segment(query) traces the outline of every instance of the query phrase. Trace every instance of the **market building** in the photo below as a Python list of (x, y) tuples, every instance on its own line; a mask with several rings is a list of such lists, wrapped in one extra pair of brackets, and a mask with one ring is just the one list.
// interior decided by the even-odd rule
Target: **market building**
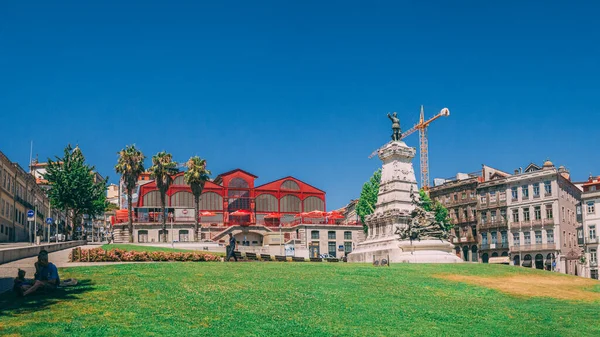
[[(296, 251), (305, 250), (310, 257), (327, 254), (339, 257), (350, 253), (359, 239), (362, 226), (356, 223), (343, 223), (344, 215), (338, 212), (326, 212), (325, 192), (296, 178), (290, 176), (256, 186), (255, 182), (258, 177), (241, 169), (236, 169), (219, 175), (214, 180), (206, 182), (200, 200), (200, 211), (198, 215), (200, 224), (197, 235), (200, 241), (224, 243), (228, 234), (232, 232), (241, 247), (260, 247), (281, 246), (285, 244), (294, 244)], [(134, 206), (134, 229), (133, 236), (135, 242), (159, 242), (163, 234), (161, 226), (162, 220), (160, 194), (155, 183), (148, 174), (143, 174), (138, 181), (139, 187), (132, 199)], [(169, 241), (188, 242), (194, 239), (194, 197), (189, 186), (184, 182), (184, 172), (173, 175), (173, 182), (166, 194), (167, 237)], [(115, 237), (116, 241), (126, 241), (128, 237), (127, 218), (127, 209), (118, 210), (114, 223)]]

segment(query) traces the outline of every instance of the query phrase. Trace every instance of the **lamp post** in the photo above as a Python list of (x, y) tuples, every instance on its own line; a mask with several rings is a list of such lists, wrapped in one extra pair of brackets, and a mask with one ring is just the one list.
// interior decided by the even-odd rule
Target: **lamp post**
[(169, 214), (171, 221), (171, 232), (172, 244), (172, 248), (174, 248), (174, 240), (173, 223), (173, 212), (170, 212)]

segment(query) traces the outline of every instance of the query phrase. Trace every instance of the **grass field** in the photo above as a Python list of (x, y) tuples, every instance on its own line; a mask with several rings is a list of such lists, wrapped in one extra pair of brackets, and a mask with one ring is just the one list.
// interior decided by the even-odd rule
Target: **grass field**
[[(514, 267), (476, 264), (448, 265), (424, 265), (404, 264), (385, 267), (339, 263), (257, 263), (157, 263), (67, 268), (60, 271), (63, 278), (74, 277), (80, 280), (80, 286), (61, 290), (52, 297), (17, 299), (10, 293), (0, 296), (0, 335), (27, 336), (63, 335), (68, 336), (163, 336), (226, 336), (342, 336), (346, 335), (403, 336), (600, 336), (597, 316), (600, 299), (600, 287), (597, 281)], [(527, 286), (530, 292), (519, 292), (520, 286)]]

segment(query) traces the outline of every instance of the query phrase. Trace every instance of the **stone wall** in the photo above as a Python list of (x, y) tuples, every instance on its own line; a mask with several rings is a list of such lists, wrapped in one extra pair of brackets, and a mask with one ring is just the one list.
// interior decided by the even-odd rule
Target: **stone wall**
[(31, 257), (37, 256), (39, 252), (43, 249), (49, 252), (53, 252), (86, 244), (86, 241), (70, 241), (68, 242), (54, 243), (35, 246), (20, 247), (8, 248), (0, 250), (0, 265), (8, 262)]

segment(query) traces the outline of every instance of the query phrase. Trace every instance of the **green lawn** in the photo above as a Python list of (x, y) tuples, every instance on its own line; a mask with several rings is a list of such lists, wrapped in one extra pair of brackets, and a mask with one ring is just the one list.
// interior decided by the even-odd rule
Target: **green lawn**
[[(148, 335), (199, 336), (344, 336), (348, 335), (401, 336), (600, 336), (598, 320), (599, 301), (571, 301), (548, 298), (516, 296), (483, 287), (431, 277), (440, 273), (493, 277), (516, 276), (575, 280), (570, 276), (506, 266), (470, 264), (454, 265), (424, 265), (404, 264), (385, 267), (340, 263), (192, 263), (155, 263), (67, 268), (60, 270), (62, 278), (74, 277), (82, 281), (79, 286), (59, 291), (54, 298), (40, 296), (28, 299), (17, 299), (11, 294), (3, 294), (0, 299), (0, 335), (45, 336), (144, 336)], [(598, 286), (591, 286), (589, 293), (598, 297)]]
[[(128, 251), (151, 252), (159, 251), (164, 252), (190, 252), (195, 250), (187, 249), (183, 249), (162, 247), (146, 246), (130, 244), (107, 244), (100, 246), (105, 250), (121, 249)], [(196, 250), (199, 251), (215, 255), (226, 255), (220, 252), (213, 252), (200, 250)]]

